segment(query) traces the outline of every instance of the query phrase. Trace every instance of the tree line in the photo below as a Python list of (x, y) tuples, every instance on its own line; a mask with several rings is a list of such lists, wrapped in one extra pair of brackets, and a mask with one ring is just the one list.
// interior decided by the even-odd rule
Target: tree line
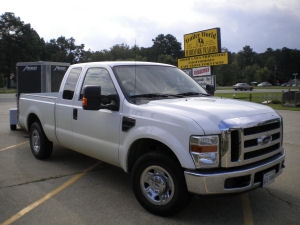
[[(76, 45), (74, 37), (68, 38), (63, 36), (46, 41), (32, 28), (30, 24), (25, 24), (21, 19), (10, 12), (6, 12), (0, 16), (0, 88), (5, 84), (5, 80), (9, 78), (11, 74), (15, 74), (16, 66), (16, 62), (37, 61), (44, 61), (67, 62), (71, 64), (83, 62), (124, 60), (133, 61), (145, 61), (158, 62), (177, 65), (177, 59), (184, 57), (184, 52), (182, 49), (182, 45), (172, 34), (159, 34), (156, 38), (152, 39), (153, 43), (151, 47), (130, 46), (124, 43), (115, 45), (108, 49), (98, 51), (88, 50), (84, 49), (84, 44)], [(249, 46), (245, 46), (242, 50), (237, 53), (231, 52), (227, 49), (221, 49), (229, 53), (229, 65), (213, 66), (213, 71), (217, 78), (217, 83), (222, 86), (231, 85), (237, 82), (268, 81), (274, 84), (278, 81), (281, 83), (286, 82), (291, 78), (292, 74), (300, 71), (300, 50), (285, 48), (274, 50), (269, 48), (263, 53), (257, 53)]]

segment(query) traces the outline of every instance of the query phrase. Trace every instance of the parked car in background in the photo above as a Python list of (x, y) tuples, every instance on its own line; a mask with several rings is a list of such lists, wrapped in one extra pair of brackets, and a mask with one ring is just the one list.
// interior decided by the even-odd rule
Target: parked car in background
[(259, 87), (263, 87), (272, 86), (272, 84), (268, 82), (263, 82), (257, 85)]
[(248, 90), (252, 91), (253, 87), (249, 85), (246, 83), (238, 83), (234, 85), (233, 84), (233, 88), (235, 91), (239, 90), (243, 91), (241, 90), (246, 90), (244, 91)]

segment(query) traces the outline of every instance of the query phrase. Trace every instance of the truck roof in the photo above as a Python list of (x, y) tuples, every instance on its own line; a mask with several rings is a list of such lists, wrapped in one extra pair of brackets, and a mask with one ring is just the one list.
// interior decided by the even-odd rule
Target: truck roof
[(100, 66), (108, 66), (112, 67), (116, 66), (133, 65), (153, 65), (168, 66), (175, 67), (175, 66), (167, 64), (159, 63), (148, 62), (130, 61), (105, 61), (101, 62), (93, 62), (85, 63), (75, 64), (71, 65), (71, 67), (76, 66), (91, 66), (91, 65), (95, 66), (99, 65)]

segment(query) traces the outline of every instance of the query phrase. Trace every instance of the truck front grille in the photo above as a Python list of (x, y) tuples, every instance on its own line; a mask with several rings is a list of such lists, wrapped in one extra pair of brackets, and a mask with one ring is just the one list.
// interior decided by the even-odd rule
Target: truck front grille
[(226, 147), (230, 149), (226, 154), (222, 156), (222, 160), (221, 162), (223, 167), (227, 167), (240, 166), (252, 163), (269, 158), (281, 152), (282, 140), (282, 127), (280, 119), (270, 121), (254, 126), (248, 127), (241, 129), (230, 129), (227, 137), (229, 141), (228, 142)]

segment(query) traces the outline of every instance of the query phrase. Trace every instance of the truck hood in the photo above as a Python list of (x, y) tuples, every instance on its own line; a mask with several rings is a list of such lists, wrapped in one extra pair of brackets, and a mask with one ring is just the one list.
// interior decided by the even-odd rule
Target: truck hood
[(263, 121), (279, 118), (279, 115), (270, 107), (259, 104), (244, 101), (214, 97), (192, 97), (190, 98), (168, 99), (151, 101), (147, 105), (152, 108), (174, 112), (174, 114), (179, 114), (195, 121), (203, 130), (204, 134), (210, 134), (219, 133), (220, 129), (224, 129), (230, 127), (242, 127), (247, 124), (255, 123), (256, 124)]

